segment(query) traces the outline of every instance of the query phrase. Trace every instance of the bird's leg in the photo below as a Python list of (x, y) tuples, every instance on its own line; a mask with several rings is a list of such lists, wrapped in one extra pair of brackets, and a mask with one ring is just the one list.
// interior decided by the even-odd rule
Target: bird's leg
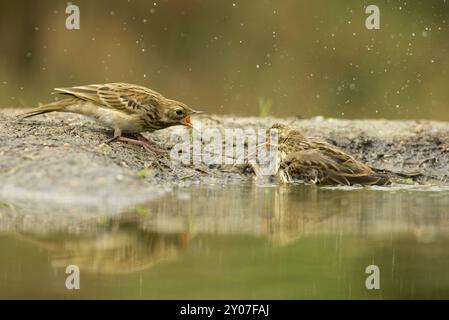
[(120, 138), (122, 133), (120, 129), (118, 128), (117, 127), (114, 131), (114, 133), (113, 137), (109, 139), (104, 143), (109, 144), (112, 142), (116, 141)]
[(109, 139), (104, 143), (109, 144), (113, 142), (118, 140), (120, 138), (119, 136), (115, 136)]
[(149, 140), (144, 137), (140, 134), (137, 135), (137, 139), (128, 138), (122, 136), (122, 131), (118, 128), (114, 129), (114, 133), (113, 137), (107, 140), (105, 144), (108, 144), (115, 141), (120, 141), (136, 145), (138, 145), (142, 146), (145, 150), (153, 152), (159, 155), (162, 155), (168, 153), (165, 151), (155, 147), (154, 144), (155, 143), (151, 144)]

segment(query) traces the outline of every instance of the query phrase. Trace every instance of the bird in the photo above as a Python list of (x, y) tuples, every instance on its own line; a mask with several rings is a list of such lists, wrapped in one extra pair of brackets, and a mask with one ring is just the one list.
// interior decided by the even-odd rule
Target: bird
[(321, 139), (313, 137), (305, 137), (303, 133), (299, 130), (283, 124), (277, 123), (272, 126), (270, 130), (273, 135), (273, 129), (277, 129), (277, 138), (278, 136), (277, 148), (279, 160), (279, 169), (282, 179), (287, 182), (300, 181), (309, 184), (336, 185), (386, 185), (391, 184), (390, 177), (386, 171), (373, 168), (349, 155), (339, 148)]
[[(20, 115), (22, 119), (52, 112), (71, 112), (91, 117), (104, 126), (114, 130), (113, 137), (107, 140), (106, 144), (117, 140), (142, 146), (147, 150), (159, 153), (164, 153), (159, 149), (154, 147), (154, 143), (143, 136), (141, 132), (152, 132), (177, 125), (182, 125), (193, 128), (190, 117), (201, 112), (192, 109), (182, 102), (166, 98), (158, 92), (142, 86), (125, 83), (106, 83), (85, 85), (63, 88), (55, 88), (53, 93), (57, 93), (66, 96), (66, 98), (40, 106)], [(126, 137), (122, 134), (132, 135), (135, 139)]]

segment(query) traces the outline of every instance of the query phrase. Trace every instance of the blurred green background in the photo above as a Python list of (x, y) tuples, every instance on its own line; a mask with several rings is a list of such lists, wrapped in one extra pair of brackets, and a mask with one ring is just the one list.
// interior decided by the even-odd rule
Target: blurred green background
[[(319, 115), (343, 118), (416, 118), (449, 120), (449, 1), (441, 0), (388, 1), (384, 0), (369, 1), (351, 0), (343, 1), (255, 0), (239, 1), (185, 0), (73, 1), (81, 10), (81, 30), (67, 30), (65, 26), (67, 2), (50, 0), (28, 1), (24, 0), (12, 1), (0, 0), (0, 107), (32, 107), (55, 98), (50, 96), (51, 88), (103, 82), (127, 82), (144, 85), (161, 92), (168, 97), (181, 100), (198, 109), (220, 114), (294, 116), (309, 117)], [(381, 30), (365, 29), (365, 7), (369, 4), (379, 5), (381, 14)]]

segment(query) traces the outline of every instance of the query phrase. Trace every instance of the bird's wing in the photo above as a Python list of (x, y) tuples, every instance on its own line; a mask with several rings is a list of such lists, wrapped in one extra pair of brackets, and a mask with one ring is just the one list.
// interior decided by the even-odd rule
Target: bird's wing
[(337, 162), (315, 149), (307, 149), (295, 152), (288, 155), (283, 161), (288, 165), (288, 173), (293, 176), (298, 175), (301, 177), (307, 177), (306, 180), (309, 180), (319, 182), (331, 181), (332, 184), (337, 184), (350, 185), (350, 183), (344, 176), (335, 173), (339, 171), (339, 166)]
[[(289, 168), (296, 171), (300, 174), (306, 172), (314, 172), (320, 182), (332, 184), (352, 185), (355, 184), (380, 185), (388, 184), (389, 180), (387, 176), (372, 171), (371, 168), (359, 162), (352, 158), (344, 162), (340, 162), (342, 159), (335, 158), (316, 149), (309, 149), (306, 150), (295, 152), (287, 156), (285, 162), (290, 162)], [(359, 169), (363, 167), (363, 171)]]
[(288, 154), (284, 161), (284, 162), (288, 163), (293, 162), (298, 166), (302, 166), (306, 168), (314, 168), (320, 170), (338, 170), (339, 167), (337, 162), (332, 159), (327, 157), (317, 150), (311, 149), (307, 149), (305, 150), (299, 151)]
[(147, 111), (157, 104), (157, 99), (161, 97), (160, 94), (147, 88), (123, 83), (113, 83), (109, 84), (96, 84), (66, 88), (55, 88), (55, 92), (65, 94), (71, 95), (83, 100), (90, 101), (109, 108), (122, 111), (128, 113), (135, 113)]
[(317, 138), (310, 138), (309, 140), (313, 142), (314, 146), (322, 153), (327, 157), (333, 160), (338, 164), (340, 169), (346, 173), (352, 173), (350, 174), (361, 172), (373, 172), (373, 170), (367, 165), (357, 160), (353, 157), (347, 154), (342, 150), (338, 147), (334, 145)]

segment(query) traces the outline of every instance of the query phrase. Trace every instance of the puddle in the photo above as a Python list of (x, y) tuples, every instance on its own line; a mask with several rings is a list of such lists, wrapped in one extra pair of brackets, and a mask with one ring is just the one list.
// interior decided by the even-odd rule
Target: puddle
[[(0, 298), (177, 298), (228, 299), (237, 298), (266, 299), (337, 298), (341, 299), (424, 298), (449, 298), (449, 190), (439, 187), (396, 186), (385, 188), (321, 188), (314, 186), (225, 186), (176, 188), (157, 200), (119, 212), (100, 212), (97, 208), (78, 210), (74, 208), (48, 208), (43, 204), (0, 204)], [(67, 290), (65, 286), (65, 268), (69, 265), (78, 265), (81, 273), (80, 290)], [(366, 267), (373, 264), (380, 268), (380, 290), (369, 290), (365, 288)]]

